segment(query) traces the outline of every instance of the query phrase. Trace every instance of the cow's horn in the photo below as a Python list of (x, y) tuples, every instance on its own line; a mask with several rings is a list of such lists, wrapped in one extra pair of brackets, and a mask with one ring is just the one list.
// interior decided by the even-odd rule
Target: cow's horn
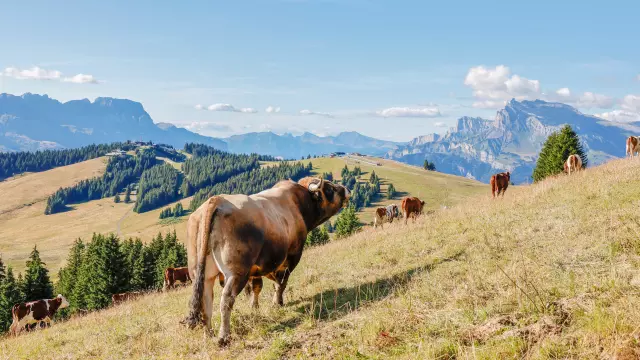
[(310, 192), (311, 191), (313, 192), (317, 191), (322, 188), (324, 180), (322, 178), (318, 179), (320, 180), (319, 184), (315, 183), (311, 183), (308, 188)]

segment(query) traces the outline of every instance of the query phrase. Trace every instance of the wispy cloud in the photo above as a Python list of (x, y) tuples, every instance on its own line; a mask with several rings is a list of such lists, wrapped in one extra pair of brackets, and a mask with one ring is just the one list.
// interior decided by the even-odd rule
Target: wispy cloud
[(36, 66), (29, 69), (21, 69), (14, 67), (8, 67), (3, 70), (2, 75), (5, 76), (21, 80), (59, 81), (80, 84), (97, 84), (100, 82), (93, 75), (85, 74), (78, 74), (68, 77), (64, 77), (62, 72), (55, 70), (48, 70)]
[[(237, 108), (230, 104), (218, 103), (207, 106), (206, 110), (213, 111), (234, 112), (249, 113), (257, 113), (258, 111), (253, 108)], [(205, 107), (200, 104), (198, 104), (193, 107), (198, 110), (204, 110)]]
[(436, 127), (442, 128), (446, 128), (447, 126), (447, 124), (443, 122), (435, 122), (434, 125)]
[(317, 112), (306, 109), (299, 111), (300, 115), (313, 115), (331, 118), (334, 116), (328, 113), (321, 112)]
[(208, 122), (193, 122), (184, 126), (187, 129), (198, 133), (215, 132), (221, 132), (226, 133), (234, 131), (231, 127), (225, 124), (213, 122)]
[(266, 113), (279, 113), (281, 109), (280, 107), (268, 106), (265, 110)]
[(621, 109), (617, 109), (612, 111), (599, 114), (595, 115), (606, 120), (617, 122), (631, 122), (640, 121), (640, 95), (629, 94), (622, 99), (619, 104)]
[(612, 108), (615, 104), (615, 100), (611, 97), (604, 95), (591, 92), (585, 92), (579, 95), (574, 95), (567, 87), (556, 90), (556, 92), (545, 97), (547, 100), (558, 101), (580, 108), (589, 109), (593, 108), (606, 109)]
[(440, 111), (437, 107), (393, 107), (381, 110), (375, 112), (376, 116), (387, 117), (409, 117), (426, 118), (430, 118), (441, 117), (442, 115)]

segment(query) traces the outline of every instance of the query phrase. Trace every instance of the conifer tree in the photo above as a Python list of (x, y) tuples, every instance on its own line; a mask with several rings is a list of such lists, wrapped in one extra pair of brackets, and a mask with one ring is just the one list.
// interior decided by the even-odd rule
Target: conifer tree
[(312, 246), (326, 244), (329, 240), (329, 234), (327, 228), (324, 226), (319, 226), (310, 231), (307, 236), (306, 243), (307, 246)]
[(328, 233), (332, 233), (334, 230), (330, 220), (327, 220), (323, 225), (323, 226), (327, 231)]
[(121, 201), (119, 194), (116, 194), (114, 198), (114, 203), (120, 203)]
[(179, 201), (174, 207), (173, 212), (173, 216), (176, 217), (180, 217), (184, 215), (184, 210), (182, 205)]
[(532, 176), (534, 181), (539, 181), (549, 176), (555, 175), (563, 172), (564, 168), (564, 164), (568, 157), (573, 154), (579, 155), (585, 168), (588, 160), (578, 135), (575, 132), (569, 125), (565, 125), (559, 132), (555, 132), (548, 137), (540, 153)]
[(131, 196), (130, 198), (131, 192), (131, 187), (129, 184), (126, 188), (124, 200), (124, 202), (128, 204), (129, 203), (131, 202)]
[(393, 184), (391, 183), (390, 183), (387, 189), (387, 198), (390, 199), (390, 200), (395, 198), (396, 194), (396, 190)]
[(6, 277), (6, 269), (4, 264), (2, 260), (2, 258), (0, 255), (0, 286)]
[(85, 246), (81, 239), (77, 239), (74, 243), (70, 250), (65, 267), (59, 271), (59, 279), (56, 287), (58, 292), (67, 298), (70, 304), (68, 311), (72, 313), (83, 307), (78, 306), (84, 304), (83, 294), (81, 291), (77, 291), (77, 286), (79, 282), (81, 269), (84, 256)]
[(53, 287), (48, 274), (48, 270), (45, 263), (41, 259), (36, 246), (34, 248), (30, 255), (30, 259), (26, 263), (27, 271), (26, 269), (23, 285), (23, 291), (26, 301), (30, 301), (44, 299), (49, 299), (53, 297)]
[(338, 238), (346, 237), (356, 232), (360, 227), (359, 219), (358, 219), (354, 205), (351, 204), (341, 212), (336, 221), (335, 226), (335, 233)]
[(9, 266), (6, 273), (6, 277), (0, 285), (0, 332), (6, 332), (12, 323), (12, 308), (15, 304), (23, 302), (24, 299), (20, 290), (19, 282), (14, 278), (12, 267)]

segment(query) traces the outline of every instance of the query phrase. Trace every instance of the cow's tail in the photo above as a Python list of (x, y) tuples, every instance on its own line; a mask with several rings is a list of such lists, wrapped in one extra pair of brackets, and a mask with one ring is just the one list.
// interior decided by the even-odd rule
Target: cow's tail
[(18, 312), (19, 304), (15, 304), (12, 308), (12, 324), (10, 325), (9, 332), (10, 335), (17, 335), (18, 333), (18, 324), (19, 326)]
[(209, 252), (209, 242), (211, 229), (214, 221), (218, 197), (213, 197), (209, 199), (205, 213), (201, 221), (202, 231), (195, 234), (199, 239), (200, 245), (200, 251), (197, 255), (197, 261), (195, 275), (193, 282), (193, 291), (190, 303), (190, 313), (186, 320), (188, 327), (194, 328), (201, 319), (204, 287), (206, 259)]
[(169, 282), (169, 278), (170, 274), (169, 273), (170, 271), (168, 267), (167, 269), (165, 269), (164, 275), (163, 292), (165, 292), (168, 290)]

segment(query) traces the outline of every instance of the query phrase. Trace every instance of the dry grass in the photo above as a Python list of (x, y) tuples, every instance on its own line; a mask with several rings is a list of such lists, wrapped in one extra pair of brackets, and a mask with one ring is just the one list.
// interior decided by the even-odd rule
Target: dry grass
[(219, 349), (214, 338), (205, 335), (203, 329), (187, 330), (177, 323), (185, 315), (189, 289), (149, 296), (138, 301), (52, 326), (52, 328), (0, 342), (0, 356), (8, 358), (52, 358), (56, 359), (121, 358), (241, 358), (278, 359), (282, 358), (445, 359), (536, 359), (559, 358), (592, 359), (608, 358), (631, 359), (640, 355), (640, 216), (637, 211), (640, 196), (639, 161), (616, 161), (569, 177), (562, 177), (509, 192), (504, 200), (492, 201), (483, 195), (447, 210), (438, 211), (406, 227), (395, 223), (379, 231), (368, 229), (350, 238), (305, 251), (302, 262), (293, 273), (283, 309), (270, 306), (271, 286), (266, 286), (260, 311), (254, 314), (241, 294), (232, 317), (233, 342), (229, 348)]
[[(159, 214), (162, 208), (141, 214), (132, 211), (133, 204), (114, 203), (112, 197), (71, 206), (71, 211), (45, 216), (46, 197), (62, 186), (69, 186), (80, 180), (101, 174), (105, 166), (103, 158), (85, 162), (40, 173), (31, 174), (0, 183), (0, 194), (4, 201), (0, 208), (0, 253), (5, 261), (19, 271), (23, 271), (26, 260), (33, 246), (37, 245), (49, 269), (55, 274), (64, 263), (69, 248), (76, 238), (89, 239), (93, 233), (118, 233), (125, 237), (138, 237), (147, 242), (159, 232), (176, 231), (182, 241), (186, 235), (186, 216), (174, 221), (159, 221)], [(486, 191), (486, 187), (477, 182), (438, 173), (427, 173), (423, 170), (392, 162), (385, 162), (385, 166), (375, 169), (385, 181), (392, 181), (398, 190), (427, 197), (428, 206), (436, 207), (443, 202), (449, 204), (456, 202), (475, 192)], [(314, 172), (334, 171), (338, 175), (345, 162), (340, 159), (314, 159)], [(372, 220), (371, 209), (366, 209), (360, 217), (367, 223)], [(191, 198), (180, 200), (184, 208), (188, 209)], [(177, 167), (182, 165), (163, 158), (161, 159)], [(263, 162), (262, 166), (273, 166), (278, 162)], [(363, 171), (370, 173), (372, 168), (362, 165)], [(385, 205), (391, 202), (386, 200), (377, 205)], [(369, 178), (366, 173), (362, 179)], [(382, 187), (386, 192), (386, 183)], [(4, 214), (2, 209), (9, 209)]]

